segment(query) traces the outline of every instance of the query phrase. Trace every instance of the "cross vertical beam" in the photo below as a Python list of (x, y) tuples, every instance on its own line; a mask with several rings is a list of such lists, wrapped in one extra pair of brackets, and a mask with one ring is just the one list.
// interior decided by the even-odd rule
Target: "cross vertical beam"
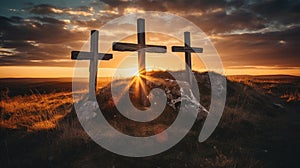
[(186, 77), (187, 77), (186, 81), (189, 82), (190, 85), (192, 85), (192, 75), (188, 69), (190, 68), (192, 71), (192, 66), (191, 61), (192, 63), (191, 57), (191, 53), (203, 53), (203, 48), (201, 48), (191, 47), (190, 32), (184, 32), (184, 46), (172, 46), (172, 52), (184, 52), (185, 54), (185, 59), (186, 67), (185, 65)]
[(97, 86), (97, 79), (98, 61), (98, 42), (99, 32), (95, 30), (92, 30), (91, 33), (90, 50), (92, 57), (90, 61), (90, 66), (89, 73), (90, 71), (89, 84), (89, 99), (95, 98), (96, 94), (95, 94)]
[[(192, 84), (191, 72), (190, 74), (188, 70), (189, 67), (192, 71), (191, 58), (191, 52), (185, 52), (185, 56), (186, 68), (187, 81), (191, 84)], [(184, 38), (185, 48), (189, 48), (191, 44), (190, 39), (190, 32), (184, 32)]]
[[(137, 32), (138, 50), (138, 68), (141, 79), (142, 80), (140, 85), (139, 86), (139, 93), (142, 105), (147, 106), (151, 105), (150, 104), (147, 98), (148, 92), (148, 90), (146, 86), (147, 79), (146, 78), (146, 73), (145, 56), (145, 52), (144, 48), (146, 47), (145, 43), (145, 20), (140, 18), (137, 21)], [(144, 87), (142, 86), (143, 84), (144, 86)]]

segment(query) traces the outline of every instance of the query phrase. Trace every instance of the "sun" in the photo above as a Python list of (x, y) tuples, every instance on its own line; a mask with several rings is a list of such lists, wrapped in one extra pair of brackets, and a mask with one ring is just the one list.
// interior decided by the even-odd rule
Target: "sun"
[(135, 75), (135, 77), (140, 77), (140, 73), (138, 71)]

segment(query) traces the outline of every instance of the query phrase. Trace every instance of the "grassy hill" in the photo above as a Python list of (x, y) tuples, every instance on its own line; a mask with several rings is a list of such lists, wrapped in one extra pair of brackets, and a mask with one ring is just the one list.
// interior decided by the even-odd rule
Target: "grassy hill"
[[(179, 143), (168, 151), (155, 156), (140, 158), (132, 158), (116, 155), (104, 149), (93, 142), (83, 130), (72, 107), (72, 93), (67, 90), (54, 92), (37, 93), (12, 97), (6, 92), (2, 92), (0, 108), (0, 150), (0, 162), (3, 167), (124, 167), (294, 167), (298, 164), (297, 160), (300, 148), (298, 143), (300, 139), (299, 133), (300, 129), (299, 96), (300, 77), (294, 77), (285, 78), (273, 77), (233, 76), (228, 78), (227, 89), (227, 98), (225, 110), (218, 126), (210, 138), (203, 143), (199, 143), (197, 139), (204, 120), (197, 121), (187, 136)], [(98, 90), (97, 99), (100, 107), (107, 120), (118, 130), (131, 135), (146, 135), (158, 133), (170, 125), (176, 116), (176, 111), (171, 108), (166, 108), (163, 114), (157, 119), (152, 122), (142, 124), (131, 121), (121, 116), (117, 111), (110, 95), (110, 85), (106, 85)], [(209, 109), (210, 101), (210, 85), (208, 74), (195, 72), (201, 95), (200, 103)], [(170, 77), (166, 72), (149, 72), (150, 77), (161, 79), (165, 79)], [(41, 85), (39, 90), (43, 90)]]

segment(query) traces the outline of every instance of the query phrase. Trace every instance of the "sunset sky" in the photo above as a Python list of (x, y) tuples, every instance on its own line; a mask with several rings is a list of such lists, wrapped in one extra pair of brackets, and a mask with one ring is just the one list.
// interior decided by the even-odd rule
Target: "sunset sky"
[[(90, 30), (99, 28), (113, 19), (132, 13), (142, 13), (146, 11), (153, 11), (168, 12), (182, 17), (194, 23), (210, 38), (222, 59), (226, 75), (245, 74), (255, 75), (272, 74), (281, 74), (300, 75), (300, 0), (173, 0), (169, 1), (163, 0), (74, 0), (70, 1), (56, 0), (18, 0), (14, 1), (0, 1), (0, 78), (15, 77), (72, 77), (75, 61), (70, 59), (71, 50), (81, 50), (84, 43), (88, 41)], [(105, 76), (112, 75), (116, 67), (124, 57), (122, 56), (135, 53), (120, 53), (109, 51), (114, 54), (114, 60), (101, 62), (99, 76)], [(185, 66), (172, 61), (167, 57), (149, 59), (147, 63), (150, 69), (176, 69)], [(167, 36), (151, 34), (152, 39), (147, 39), (147, 43), (170, 46), (163, 41), (171, 41)], [(130, 71), (137, 65), (136, 57), (132, 55), (124, 68)], [(205, 66), (194, 58), (193, 66), (195, 70), (205, 70)], [(134, 42), (136, 37), (132, 36), (127, 38), (127, 41)], [(174, 40), (174, 44), (180, 44), (183, 42)], [(101, 43), (112, 43), (104, 39)], [(191, 43), (197, 44), (196, 40)]]

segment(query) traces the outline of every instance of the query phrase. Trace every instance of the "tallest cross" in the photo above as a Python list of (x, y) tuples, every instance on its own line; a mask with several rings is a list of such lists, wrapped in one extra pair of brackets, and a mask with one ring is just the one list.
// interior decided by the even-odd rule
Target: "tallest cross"
[(148, 93), (148, 91), (146, 87), (146, 73), (145, 58), (145, 54), (146, 52), (157, 53), (166, 53), (167, 46), (151, 45), (146, 45), (145, 30), (145, 20), (140, 18), (137, 21), (137, 44), (129, 43), (114, 42), (113, 45), (113, 50), (116, 51), (138, 51), (138, 66), (139, 74), (141, 79), (141, 83), (139, 87), (140, 103), (144, 106), (150, 106), (149, 101), (147, 97)]

